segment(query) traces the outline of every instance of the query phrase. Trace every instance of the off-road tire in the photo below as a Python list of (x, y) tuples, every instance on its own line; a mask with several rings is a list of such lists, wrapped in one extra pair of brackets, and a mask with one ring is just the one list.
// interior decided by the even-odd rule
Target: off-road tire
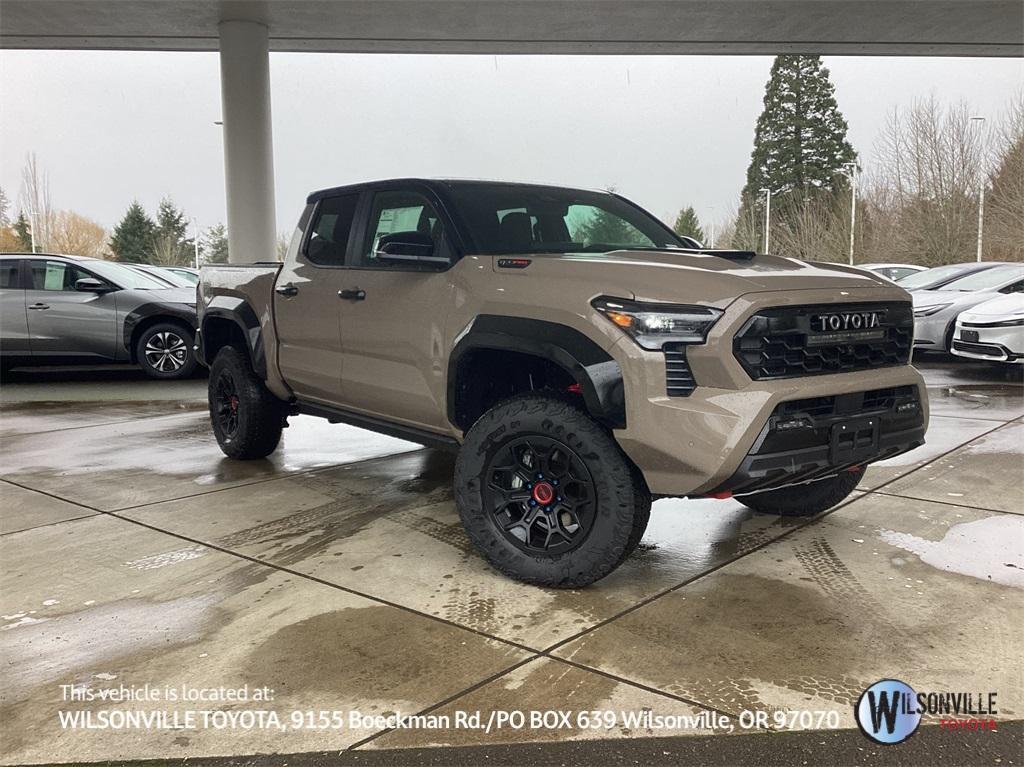
[[(197, 364), (194, 349), (194, 334), (186, 325), (170, 322), (160, 322), (145, 329), (138, 337), (135, 348), (136, 362), (144, 373), (151, 378), (165, 380), (181, 379), (191, 377), (196, 372)], [(161, 354), (159, 349), (166, 349), (166, 354)]]
[(835, 476), (809, 483), (736, 497), (740, 503), (757, 512), (794, 517), (812, 516), (836, 506), (848, 497), (860, 482), (865, 470), (862, 468), (856, 471), (845, 471)]
[[(247, 354), (231, 346), (225, 346), (218, 352), (210, 369), (208, 399), (212, 428), (222, 452), (230, 458), (245, 460), (264, 458), (275, 450), (280, 441), (286, 415), (285, 403), (273, 395), (255, 373)], [(225, 387), (229, 387), (236, 399), (236, 408), (231, 412), (230, 397), (226, 397)], [(225, 405), (235, 418), (232, 429), (230, 416), (225, 414)]]
[[(637, 546), (649, 521), (651, 498), (641, 477), (607, 430), (576, 405), (560, 397), (531, 393), (510, 398), (492, 407), (468, 431), (456, 462), (454, 484), (455, 501), (467, 535), (480, 553), (493, 567), (511, 578), (541, 586), (557, 588), (579, 588), (590, 584), (613, 572)], [(513, 544), (501, 530), (491, 509), (485, 507), (486, 472), (493, 456), (515, 440), (535, 436), (560, 442), (571, 450), (590, 474), (594, 503), (590, 526), (574, 549), (554, 554), (532, 554)]]

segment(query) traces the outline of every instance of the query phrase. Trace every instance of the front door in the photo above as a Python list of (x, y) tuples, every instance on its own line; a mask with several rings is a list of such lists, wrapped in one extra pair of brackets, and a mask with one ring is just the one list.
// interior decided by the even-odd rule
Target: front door
[(2, 258), (0, 262), (0, 344), (3, 354), (14, 357), (29, 356), (30, 350), (24, 287), (21, 278), (21, 260), (17, 258)]
[(389, 263), (377, 258), (377, 242), (383, 235), (409, 231), (429, 235), (434, 241), (434, 254), (452, 258), (451, 240), (435, 203), (425, 191), (399, 188), (375, 192), (368, 205), (366, 222), (350, 260), (352, 268), (346, 271), (341, 304), (343, 403), (352, 410), (436, 431), (446, 427), (444, 387), (446, 358), (444, 327), (454, 289), (445, 266), (431, 263)]
[(76, 282), (81, 279), (103, 279), (68, 261), (32, 258), (29, 262), (29, 284), (25, 294), (27, 321), (33, 356), (78, 357), (111, 360), (118, 358), (117, 345), (117, 290), (101, 293), (76, 290)]
[[(336, 404), (341, 396), (342, 356), (339, 316), (342, 302), (338, 295), (345, 282), (345, 261), (354, 220), (360, 197), (359, 192), (321, 199), (306, 215), (299, 225), (300, 234), (295, 239), (275, 286), (274, 304), (280, 369), (287, 383), (300, 399)], [(310, 235), (303, 240), (301, 233), (308, 230)]]

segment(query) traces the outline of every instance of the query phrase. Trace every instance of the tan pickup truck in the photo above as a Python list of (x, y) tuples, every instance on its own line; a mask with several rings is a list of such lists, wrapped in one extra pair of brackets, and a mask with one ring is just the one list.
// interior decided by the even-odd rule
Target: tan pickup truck
[(205, 267), (199, 287), (199, 357), (210, 369), (209, 401), (213, 431), (228, 457), (260, 458), (275, 450), (289, 414), (307, 413), (458, 452), (453, 491), (467, 534), (487, 561), (511, 577), (546, 586), (577, 588), (612, 572), (634, 550), (648, 523), (652, 496), (730, 497), (761, 513), (813, 515), (838, 504), (854, 489), (868, 464), (922, 445), (927, 421), (927, 401), (921, 377), (909, 364), (914, 322), (909, 295), (892, 283), (851, 268), (738, 251), (708, 250), (680, 237), (647, 212), (617, 194), (535, 185), (466, 181), (393, 180), (324, 190), (310, 194), (283, 263)]

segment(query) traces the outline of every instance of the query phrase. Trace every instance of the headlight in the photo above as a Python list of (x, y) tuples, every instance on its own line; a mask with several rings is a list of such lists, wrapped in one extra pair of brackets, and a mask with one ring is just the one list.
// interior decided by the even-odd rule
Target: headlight
[(951, 303), (944, 303), (946, 304), (941, 304), (929, 306), (914, 310), (914, 317), (924, 317), (931, 316), (952, 305)]
[(624, 299), (600, 297), (592, 301), (592, 306), (631, 337), (642, 348), (650, 350), (660, 350), (665, 343), (703, 343), (709, 330), (722, 314), (721, 310), (699, 306), (636, 302)]

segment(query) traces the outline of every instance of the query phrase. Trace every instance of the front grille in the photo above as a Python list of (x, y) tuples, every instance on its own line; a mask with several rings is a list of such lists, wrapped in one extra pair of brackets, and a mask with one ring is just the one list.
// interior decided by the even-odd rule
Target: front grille
[(666, 389), (668, 396), (677, 397), (689, 396), (696, 387), (696, 382), (686, 360), (686, 344), (666, 344), (663, 348), (666, 364)]
[[(913, 331), (912, 304), (900, 302), (877, 304), (833, 304), (765, 309), (753, 315), (734, 338), (734, 354), (751, 378), (756, 380), (839, 373), (882, 366), (903, 365), (909, 361)], [(812, 327), (812, 320), (823, 315), (846, 315), (876, 312), (879, 318), (877, 328), (822, 332)]]
[(997, 358), (1001, 358), (1007, 355), (998, 347), (984, 344), (954, 340), (952, 344), (953, 349), (966, 352)]

